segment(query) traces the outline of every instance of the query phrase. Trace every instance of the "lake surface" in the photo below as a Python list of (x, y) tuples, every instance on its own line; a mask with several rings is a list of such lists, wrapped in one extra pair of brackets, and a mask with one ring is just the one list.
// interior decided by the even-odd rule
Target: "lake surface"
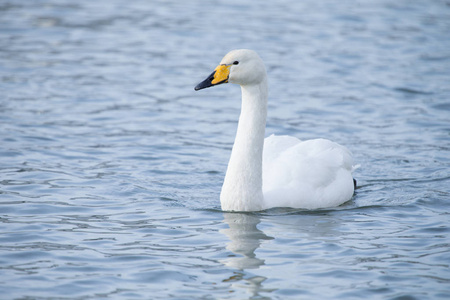
[[(246, 1), (109, 1), (65, 0), (1, 1), (0, 5), (0, 299), (449, 299), (450, 287), (450, 2), (441, 0), (393, 1)], [(255, 213), (228, 213), (220, 211), (219, 194), (235, 133), (240, 109), (240, 91), (237, 86), (225, 85), (197, 92), (192, 89), (211, 72), (229, 50), (246, 47), (257, 51), (266, 63), (270, 89), (267, 134), (289, 134), (302, 139), (324, 137), (349, 147), (360, 167), (354, 174), (359, 186), (353, 199), (339, 208), (312, 211), (281, 208)]]

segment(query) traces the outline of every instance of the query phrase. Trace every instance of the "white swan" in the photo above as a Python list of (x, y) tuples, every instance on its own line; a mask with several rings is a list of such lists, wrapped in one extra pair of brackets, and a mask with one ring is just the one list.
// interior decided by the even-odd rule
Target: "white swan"
[(254, 51), (243, 49), (229, 52), (210, 76), (196, 86), (195, 90), (230, 82), (241, 85), (242, 97), (242, 105), (237, 132), (220, 197), (222, 210), (229, 211), (257, 211), (275, 207), (287, 207), (313, 209), (337, 206), (351, 199), (354, 192), (354, 181), (351, 174), (354, 169), (351, 153), (343, 146), (325, 139), (320, 139), (301, 141), (294, 137), (286, 136), (270, 136), (264, 140), (267, 109), (268, 86), (266, 71), (262, 60)]

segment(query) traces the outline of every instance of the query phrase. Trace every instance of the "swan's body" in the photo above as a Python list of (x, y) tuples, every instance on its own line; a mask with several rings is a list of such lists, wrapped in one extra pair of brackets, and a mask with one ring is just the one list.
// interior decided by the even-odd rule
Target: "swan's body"
[(313, 209), (337, 206), (351, 199), (354, 192), (354, 185), (351, 173), (354, 169), (351, 154), (345, 147), (325, 139), (310, 140), (302, 142), (294, 137), (286, 136), (270, 136), (264, 140), (267, 111), (267, 102), (268, 90), (267, 77), (264, 65), (259, 56), (253, 50), (233, 50), (222, 59), (220, 64), (206, 80), (196, 86), (196, 90), (227, 82), (240, 84), (242, 92), (242, 105), (236, 137), (221, 193), (220, 198), (222, 209), (226, 211), (257, 211), (275, 207), (287, 207)]

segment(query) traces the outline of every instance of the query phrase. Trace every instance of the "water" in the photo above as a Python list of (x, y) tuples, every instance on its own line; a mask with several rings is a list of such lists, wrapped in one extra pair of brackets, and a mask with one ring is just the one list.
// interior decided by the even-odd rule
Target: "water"
[[(450, 2), (444, 1), (282, 1), (275, 3), (228, 1), (35, 1), (3, 1), (0, 5), (0, 293), (2, 299), (356, 299), (447, 299), (450, 292), (450, 187)], [(211, 72), (225, 53), (234, 48), (255, 48), (268, 65), (270, 91), (267, 133), (288, 134), (305, 139), (325, 136), (350, 148), (361, 167), (355, 174), (359, 187), (353, 200), (338, 208), (314, 211), (277, 209), (256, 213), (221, 213), (219, 193), (239, 117), (239, 87), (222, 86), (195, 93), (193, 87)]]

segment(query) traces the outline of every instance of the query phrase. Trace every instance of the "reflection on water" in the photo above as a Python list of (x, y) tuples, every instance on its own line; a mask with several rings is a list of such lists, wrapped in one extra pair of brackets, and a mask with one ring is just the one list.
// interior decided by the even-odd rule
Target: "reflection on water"
[[(275, 294), (280, 291), (272, 285), (265, 285), (267, 279), (276, 277), (277, 272), (271, 273), (270, 270), (276, 270), (279, 265), (285, 266), (283, 274), (291, 272), (292, 276), (302, 277), (302, 268), (311, 272), (310, 261), (318, 258), (314, 252), (324, 248), (328, 253), (320, 259), (329, 266), (335, 265), (334, 258), (335, 254), (338, 258), (340, 254), (340, 241), (345, 238), (341, 228), (342, 220), (328, 214), (326, 210), (318, 212), (309, 212), (287, 209), (273, 209), (268, 211), (264, 215), (251, 213), (224, 213), (223, 216), (228, 228), (220, 230), (229, 240), (225, 248), (233, 253), (226, 258), (219, 261), (226, 266), (235, 269), (232, 276), (225, 278), (223, 282), (230, 283), (234, 289), (244, 289), (253, 297), (262, 297), (263, 293)], [(291, 270), (285, 265), (293, 259), (306, 261), (295, 270)], [(266, 230), (272, 234), (267, 234), (264, 230), (257, 228), (263, 219), (273, 225)], [(291, 233), (287, 241), (280, 242), (280, 236), (287, 232)], [(300, 288), (294, 295), (306, 293), (307, 288)], [(266, 243), (263, 254), (258, 255), (258, 249)], [(258, 269), (264, 269), (264, 273), (257, 274)], [(268, 278), (267, 274), (273, 276)]]
[(264, 264), (264, 260), (257, 258), (255, 252), (264, 240), (270, 240), (274, 238), (268, 236), (262, 231), (257, 228), (257, 226), (260, 222), (260, 218), (256, 215), (243, 213), (224, 213), (224, 222), (228, 224), (229, 228), (220, 230), (220, 232), (226, 235), (230, 240), (226, 248), (234, 253), (237, 256), (231, 256), (221, 262), (230, 267), (243, 270), (248, 269), (254, 269), (258, 268)]
[(237, 290), (241, 290), (243, 289), (247, 291), (247, 294), (251, 294), (251, 298), (264, 299), (272, 299), (270, 298), (266, 298), (261, 296), (262, 293), (269, 293), (277, 290), (275, 289), (269, 289), (263, 287), (263, 282), (268, 278), (263, 276), (256, 276), (246, 277), (245, 273), (241, 272), (235, 272), (235, 274), (229, 278), (223, 280), (223, 282), (230, 283), (232, 288)]
[[(235, 253), (227, 258), (220, 261), (225, 265), (239, 270), (256, 269), (264, 265), (264, 260), (258, 258), (255, 252), (264, 240), (271, 240), (274, 238), (267, 235), (256, 227), (261, 221), (259, 216), (253, 214), (241, 213), (224, 213), (224, 222), (230, 227), (219, 231), (226, 235), (230, 240), (225, 248)], [(267, 278), (263, 276), (249, 276), (243, 272), (235, 271), (233, 275), (223, 281), (230, 282), (234, 288), (245, 288), (252, 297), (260, 297), (260, 292), (270, 292), (275, 289), (263, 289), (263, 283)]]

